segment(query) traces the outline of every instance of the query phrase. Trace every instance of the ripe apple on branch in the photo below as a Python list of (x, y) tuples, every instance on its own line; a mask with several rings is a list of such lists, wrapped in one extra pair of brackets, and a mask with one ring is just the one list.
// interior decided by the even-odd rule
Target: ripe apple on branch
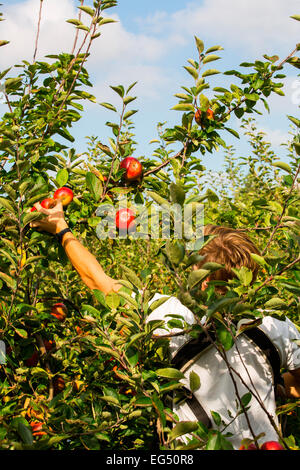
[[(56, 206), (56, 200), (60, 200), (63, 206), (65, 207), (71, 202), (72, 202), (74, 195), (73, 191), (70, 188), (66, 187), (61, 187), (54, 192), (53, 198), (47, 198), (41, 201), (41, 206), (46, 209), (50, 209)], [(34, 206), (31, 208), (31, 212), (33, 212), (37, 210)]]
[(125, 170), (126, 170), (124, 175), (125, 181), (130, 182), (135, 181), (140, 179), (142, 175), (142, 165), (140, 161), (133, 157), (125, 157), (127, 158), (123, 159), (119, 167)]

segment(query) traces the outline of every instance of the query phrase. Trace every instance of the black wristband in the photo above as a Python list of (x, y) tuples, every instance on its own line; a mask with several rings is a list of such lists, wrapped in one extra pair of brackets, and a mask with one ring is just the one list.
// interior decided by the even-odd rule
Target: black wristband
[(63, 235), (68, 232), (71, 232), (72, 233), (70, 228), (66, 228), (60, 231), (60, 232), (56, 234), (57, 237), (59, 242), (62, 243)]

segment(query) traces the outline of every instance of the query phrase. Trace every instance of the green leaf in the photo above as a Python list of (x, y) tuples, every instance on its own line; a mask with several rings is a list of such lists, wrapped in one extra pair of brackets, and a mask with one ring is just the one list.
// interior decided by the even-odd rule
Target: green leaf
[(23, 329), (15, 328), (15, 332), (21, 337), (23, 338), (27, 338), (28, 336), (28, 335), (27, 331)]
[(75, 24), (73, 25), (78, 26), (82, 24), (81, 21), (80, 21), (77, 19), (69, 19), (65, 21), (71, 24)]
[(210, 55), (205, 56), (202, 62), (203, 64), (207, 64), (206, 63), (220, 59), (220, 57), (216, 55), (212, 54)]
[(59, 186), (60, 187), (61, 187), (65, 186), (68, 181), (69, 175), (68, 170), (65, 168), (59, 170), (56, 176), (56, 180)]
[(2, 272), (0, 272), (0, 279), (1, 279), (5, 282), (8, 287), (14, 290), (15, 289), (17, 284), (16, 285), (16, 280), (12, 278), (6, 274)]
[(107, 294), (105, 299), (106, 301), (106, 305), (113, 310), (117, 309), (119, 307), (120, 303), (120, 295), (114, 292), (111, 292)]
[(170, 437), (172, 440), (177, 438), (185, 434), (193, 432), (197, 430), (198, 428), (198, 423), (194, 421), (189, 422), (187, 421), (183, 421), (178, 423), (177, 423), (171, 431), (170, 433)]
[(23, 423), (19, 421), (17, 429), (18, 433), (25, 444), (30, 446), (33, 445), (33, 438), (31, 429)]
[(214, 52), (218, 50), (223, 50), (223, 47), (219, 45), (215, 45), (217, 46), (212, 46), (211, 48), (207, 49), (206, 53), (204, 54), (206, 54)]
[(0, 206), (4, 207), (6, 209), (13, 214), (15, 214), (15, 210), (12, 205), (6, 198), (0, 197)]
[(155, 192), (153, 191), (147, 191), (147, 193), (155, 202), (163, 207), (168, 208), (169, 208), (170, 204), (168, 201)]
[(207, 319), (208, 318), (209, 318), (216, 312), (226, 308), (227, 307), (239, 301), (239, 298), (235, 297), (237, 298), (223, 298), (219, 299), (211, 305), (209, 307), (206, 312)]
[(252, 398), (252, 394), (249, 392), (248, 392), (241, 397), (241, 401), (244, 407), (247, 407), (250, 402)]
[(113, 405), (121, 406), (120, 405), (119, 400), (117, 398), (110, 396), (100, 396), (99, 398)]
[(136, 100), (136, 97), (128, 96), (126, 96), (123, 101), (125, 105), (126, 105), (135, 100)]
[(170, 297), (171, 296), (164, 296), (152, 302), (151, 302), (149, 310), (151, 312), (167, 301)]
[(258, 264), (261, 266), (264, 266), (266, 263), (265, 259), (261, 256), (257, 254), (253, 253), (250, 253), (251, 258)]
[(292, 15), (294, 16), (291, 16), (289, 17), (298, 21), (300, 21), (300, 15)]
[(30, 223), (36, 220), (39, 220), (46, 216), (43, 215), (45, 214), (40, 213), (37, 211), (33, 212), (27, 212), (23, 219), (23, 227), (24, 227)]
[(94, 11), (91, 7), (85, 6), (78, 6), (79, 9), (83, 11), (89, 15), (93, 17), (95, 13), (95, 9)]
[(291, 167), (285, 162), (279, 161), (280, 162), (276, 162), (272, 163), (273, 166), (281, 169), (289, 173), (293, 172), (292, 171)]
[(198, 78), (198, 74), (197, 70), (193, 67), (188, 66), (184, 66), (184, 69), (197, 80)]
[(133, 115), (139, 111), (137, 110), (130, 110), (126, 112), (123, 117), (124, 119), (125, 120), (132, 116)]
[(124, 87), (121, 85), (117, 86), (110, 86), (110, 88), (116, 92), (121, 98), (123, 98), (125, 93)]
[(286, 302), (279, 298), (275, 297), (265, 303), (265, 307), (268, 309), (286, 309), (287, 307), (287, 306)]
[(56, 131), (56, 132), (67, 140), (71, 142), (74, 142), (75, 139), (74, 138), (66, 128), (61, 128), (57, 130)]
[(225, 130), (226, 128), (226, 130), (237, 138), (239, 139), (240, 138), (238, 132), (230, 128), (224, 127)]
[(211, 414), (215, 424), (217, 425), (215, 426), (220, 426), (221, 422), (221, 417), (217, 412), (211, 411)]
[(189, 103), (179, 103), (171, 108), (172, 110), (183, 111), (194, 111), (194, 105)]
[(10, 41), (4, 40), (0, 40), (0, 47), (6, 45), (10, 43)]
[(99, 23), (98, 22), (99, 26), (100, 26), (104, 24), (114, 23), (118, 22), (116, 20), (109, 18), (104, 18), (102, 19), (101, 19)]
[(126, 266), (122, 264), (120, 264), (121, 270), (122, 268), (123, 275), (125, 275), (125, 279), (129, 280), (133, 285), (139, 289), (142, 289), (142, 283), (141, 281), (133, 270), (130, 269)]
[(226, 351), (230, 350), (234, 344), (234, 339), (232, 333), (229, 331), (227, 329), (223, 324), (219, 323), (216, 329), (218, 339)]
[(253, 277), (253, 275), (252, 271), (244, 266), (241, 267), (243, 268), (238, 269), (232, 268), (232, 270), (236, 275), (240, 281), (241, 281), (244, 286), (248, 286), (251, 282)]
[(106, 108), (115, 112), (117, 112), (117, 110), (112, 104), (105, 102), (100, 102), (102, 103), (98, 103), (102, 106)]
[(118, 292), (119, 297), (120, 296), (133, 306), (134, 308), (138, 309), (138, 305), (134, 298), (131, 295), (124, 291), (120, 290)]
[(177, 369), (173, 368), (162, 368), (164, 369), (160, 369), (156, 370), (156, 374), (159, 376), (172, 379), (180, 379), (184, 378), (184, 374)]
[(206, 450), (220, 450), (221, 448), (221, 440), (220, 433), (216, 432), (213, 432), (209, 438), (206, 446)]
[(197, 390), (199, 389), (201, 384), (199, 375), (196, 372), (192, 371), (191, 371), (189, 376), (189, 380), (190, 388), (191, 392), (193, 393)]
[(204, 43), (201, 39), (196, 36), (194, 36), (196, 44), (196, 46), (198, 50), (199, 54), (201, 54), (203, 52), (204, 48)]
[(90, 192), (92, 195), (93, 199), (97, 202), (100, 198), (102, 194), (102, 185), (100, 180), (95, 174), (91, 172), (87, 172), (86, 177), (86, 184), (87, 188)]
[(299, 154), (300, 156), (300, 143), (296, 142), (294, 142), (293, 145), (298, 156)]
[(180, 204), (182, 206), (185, 200), (185, 191), (182, 185), (178, 184), (176, 184), (172, 182), (170, 185), (170, 194), (172, 202)]
[(197, 285), (197, 284), (205, 279), (209, 276), (210, 272), (209, 270), (203, 269), (197, 269), (199, 270), (195, 270), (190, 273), (188, 279), (188, 283), (189, 289), (191, 289)]
[(179, 242), (178, 241), (168, 240), (163, 251), (165, 252), (169, 260), (172, 264), (177, 265), (181, 263), (179, 262), (182, 262), (184, 258), (185, 252), (184, 246)]
[(202, 268), (210, 271), (215, 271), (224, 268), (224, 265), (222, 265), (218, 263), (214, 262), (206, 262), (202, 267)]

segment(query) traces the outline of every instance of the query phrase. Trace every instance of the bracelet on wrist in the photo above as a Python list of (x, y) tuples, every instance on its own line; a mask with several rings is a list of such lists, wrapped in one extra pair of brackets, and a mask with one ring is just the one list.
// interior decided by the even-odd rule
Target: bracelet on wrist
[(70, 228), (66, 228), (62, 230), (56, 234), (57, 240), (58, 238), (59, 243), (62, 243), (62, 240), (65, 233), (69, 232), (73, 233), (72, 232)]

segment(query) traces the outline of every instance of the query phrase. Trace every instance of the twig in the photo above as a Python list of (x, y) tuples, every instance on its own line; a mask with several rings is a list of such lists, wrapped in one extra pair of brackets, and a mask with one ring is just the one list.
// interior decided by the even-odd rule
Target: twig
[(284, 203), (282, 211), (276, 226), (271, 234), (270, 238), (262, 253), (263, 256), (266, 252), (274, 237), (274, 236), (280, 225), (283, 217), (287, 208), (287, 205), (292, 193), (294, 189), (295, 184), (299, 174), (300, 169), (300, 165), (299, 165), (296, 172), (294, 177), (293, 182), (288, 195)]
[(279, 276), (280, 275), (284, 272), (286, 271), (299, 262), (300, 262), (300, 255), (299, 257), (289, 264), (283, 268), (277, 273), (273, 275), (272, 275), (268, 278), (259, 286), (254, 290), (254, 294), (259, 290), (265, 285), (275, 278), (275, 276)]
[(33, 58), (33, 62), (35, 62), (36, 58), (38, 43), (40, 31), (40, 27), (42, 11), (43, 0), (40, 0), (40, 4), (39, 13), (38, 22), (36, 38), (35, 44), (35, 48)]

